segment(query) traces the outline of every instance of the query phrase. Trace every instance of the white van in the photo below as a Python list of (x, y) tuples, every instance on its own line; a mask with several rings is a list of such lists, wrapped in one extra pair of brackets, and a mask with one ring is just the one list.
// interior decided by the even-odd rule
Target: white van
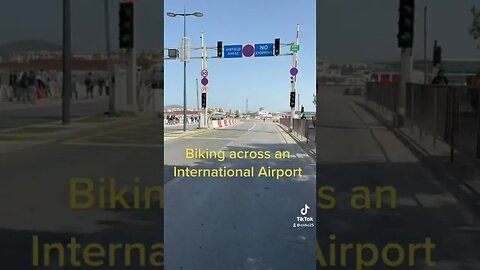
[(214, 120), (223, 120), (224, 118), (224, 114), (220, 112), (215, 112), (211, 114), (211, 119)]

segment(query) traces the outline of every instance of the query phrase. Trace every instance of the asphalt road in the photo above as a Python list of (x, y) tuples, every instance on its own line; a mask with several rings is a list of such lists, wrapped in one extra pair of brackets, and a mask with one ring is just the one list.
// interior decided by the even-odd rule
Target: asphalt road
[[(359, 106), (355, 102), (362, 102), (362, 98), (342, 95), (342, 91), (324, 87), (319, 92), (319, 115), (317, 119), (317, 188), (329, 186), (335, 188), (333, 194), (337, 204), (331, 209), (317, 208), (317, 236), (320, 246), (327, 256), (331, 233), (336, 235), (336, 243), (372, 243), (380, 248), (389, 243), (398, 243), (405, 248), (409, 244), (425, 242), (426, 237), (437, 245), (433, 252), (433, 259), (436, 264), (433, 269), (480, 269), (480, 225), (478, 217), (479, 207), (465, 204), (459, 195), (452, 193), (444, 183), (448, 181), (424, 164), (403, 145), (395, 135)], [(352, 208), (352, 188), (365, 185), (371, 192), (372, 204), (370, 209), (357, 210)], [(387, 195), (381, 200), (375, 199), (375, 188), (389, 185), (395, 188), (397, 196), (395, 209), (391, 208), (391, 197)], [(395, 269), (427, 269), (424, 253), (418, 255), (413, 267), (405, 263)], [(355, 263), (351, 254), (347, 263), (348, 269), (354, 269)], [(385, 264), (379, 263), (371, 269), (386, 269)], [(376, 207), (376, 202), (380, 202), (380, 206)]]
[[(162, 123), (158, 122), (134, 127), (126, 127), (121, 130), (113, 130), (109, 133), (99, 134), (63, 143), (54, 143), (26, 149), (0, 156), (0, 177), (1, 181), (0, 196), (0, 257), (2, 261), (2, 269), (32, 269), (32, 235), (38, 235), (41, 244), (59, 242), (67, 244), (73, 236), (82, 244), (97, 243), (107, 246), (111, 243), (147, 243), (147, 251), (150, 243), (163, 242), (163, 210), (158, 207), (158, 199), (153, 204), (157, 208), (134, 210), (122, 210), (120, 206), (113, 210), (98, 209), (78, 210), (69, 208), (69, 182), (74, 177), (90, 178), (94, 181), (96, 195), (100, 190), (100, 177), (115, 178), (118, 189), (122, 187), (133, 187), (134, 178), (139, 178), (142, 186), (160, 185), (163, 176)], [(115, 267), (101, 267), (101, 269), (123, 269), (125, 256), (118, 254)], [(83, 263), (82, 267), (43, 267), (34, 269), (93, 269)], [(67, 266), (71, 256), (67, 250)], [(132, 267), (128, 269), (147, 269), (143, 267)], [(99, 197), (95, 198), (97, 206)]]
[[(315, 243), (315, 228), (292, 228), (305, 204), (313, 208), (315, 204), (315, 164), (294, 142), (273, 123), (260, 121), (249, 121), (234, 126), (176, 139), (170, 139), (165, 142), (165, 222), (166, 264), (169, 269), (214, 269), (219, 270), (242, 269), (248, 270), (259, 269), (314, 269)], [(221, 179), (201, 177), (197, 178), (173, 177), (173, 166), (196, 168), (216, 168), (226, 166), (230, 168), (246, 168), (252, 166), (258, 169), (262, 166), (270, 166), (274, 168), (303, 168), (303, 177), (277, 180), (259, 177), (247, 178), (234, 177)], [(287, 160), (249, 160), (227, 159), (223, 162), (216, 159), (185, 159), (185, 149), (194, 147), (216, 151), (223, 150), (228, 152), (249, 150), (276, 151), (290, 150), (292, 157)]]
[[(62, 107), (60, 103), (55, 105), (36, 107), (33, 105), (28, 108), (5, 110), (0, 110), (0, 130), (36, 124), (42, 124), (62, 120)], [(71, 102), (71, 118), (103, 113), (108, 110), (108, 100), (104, 98), (98, 99), (91, 102)]]

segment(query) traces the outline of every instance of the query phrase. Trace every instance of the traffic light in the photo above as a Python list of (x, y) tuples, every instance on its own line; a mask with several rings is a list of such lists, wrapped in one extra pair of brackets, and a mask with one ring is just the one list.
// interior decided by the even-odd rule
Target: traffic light
[(397, 36), (398, 42), (398, 46), (401, 48), (407, 48), (412, 47), (413, 43), (414, 33), (414, 27), (415, 7), (414, 0), (400, 0), (399, 15), (398, 27), (399, 27)]
[(280, 55), (280, 38), (276, 38), (275, 41), (274, 49), (274, 53), (276, 56)]
[(222, 41), (218, 41), (217, 44), (217, 56), (218, 58), (222, 58), (223, 56), (223, 45)]
[(301, 113), (304, 113), (304, 106), (302, 104), (301, 109)]
[(295, 108), (295, 99), (296, 95), (295, 92), (290, 92), (290, 108)]
[(129, 2), (130, 3), (120, 3), (119, 20), (119, 40), (120, 48), (125, 49), (130, 49), (134, 47), (134, 4)]
[(442, 50), (441, 46), (437, 46), (436, 42), (434, 46), (433, 57), (433, 65), (436, 66), (440, 64), (442, 60)]
[(202, 93), (202, 98), (201, 105), (202, 103), (202, 108), (206, 108), (207, 106), (207, 93)]

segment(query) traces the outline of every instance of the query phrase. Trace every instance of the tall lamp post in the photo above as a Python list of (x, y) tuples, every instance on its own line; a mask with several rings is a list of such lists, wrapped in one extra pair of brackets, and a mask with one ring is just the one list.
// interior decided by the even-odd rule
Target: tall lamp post
[[(171, 17), (182, 16), (183, 16), (184, 20), (183, 19), (184, 25), (184, 33), (183, 37), (186, 38), (186, 18), (187, 16), (191, 16), (202, 17), (203, 13), (199, 12), (189, 13), (185, 13), (185, 8), (183, 13), (179, 13), (167, 12), (167, 16)], [(187, 117), (186, 115), (187, 105), (186, 99), (187, 101), (186, 94), (186, 65), (187, 63), (184, 59), (184, 109), (183, 130), (185, 133), (186, 129)]]
[(63, 39), (62, 72), (63, 87), (62, 92), (62, 124), (66, 125), (70, 123), (70, 111), (71, 89), (72, 85), (71, 84), (71, 5), (70, 0), (63, 0)]

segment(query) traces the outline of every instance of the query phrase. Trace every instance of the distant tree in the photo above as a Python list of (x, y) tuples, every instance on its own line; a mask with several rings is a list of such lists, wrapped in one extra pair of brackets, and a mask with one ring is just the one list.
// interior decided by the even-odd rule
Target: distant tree
[(476, 10), (478, 9), (474, 6), (473, 6), (470, 11), (472, 16), (472, 22), (469, 28), (468, 29), (469, 34), (476, 40), (480, 38), (480, 10)]
[(332, 69), (339, 69), (340, 68), (339, 65), (335, 64), (330, 64), (329, 68)]

